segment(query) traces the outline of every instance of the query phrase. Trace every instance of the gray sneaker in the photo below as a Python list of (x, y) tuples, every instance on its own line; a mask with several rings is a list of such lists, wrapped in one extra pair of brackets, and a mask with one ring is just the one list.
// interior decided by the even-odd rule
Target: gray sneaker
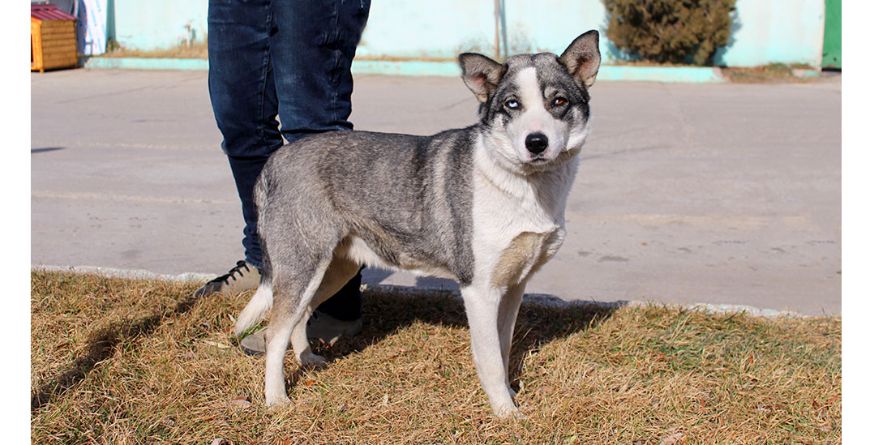
[(194, 292), (194, 296), (200, 297), (216, 293), (222, 293), (226, 295), (232, 295), (257, 289), (260, 282), (260, 273), (257, 267), (243, 260), (237, 262), (235, 267), (228, 272), (208, 282), (203, 286)]
[[(358, 335), (362, 329), (363, 325), (362, 318), (354, 320), (348, 321), (339, 320), (321, 312), (315, 311), (312, 315), (308, 322), (307, 329), (307, 334), (309, 339), (318, 339), (328, 344), (333, 344), (343, 337), (352, 337)], [(261, 355), (265, 353), (265, 337), (266, 327), (262, 328), (251, 334), (243, 338), (239, 343), (242, 350), (249, 355)]]

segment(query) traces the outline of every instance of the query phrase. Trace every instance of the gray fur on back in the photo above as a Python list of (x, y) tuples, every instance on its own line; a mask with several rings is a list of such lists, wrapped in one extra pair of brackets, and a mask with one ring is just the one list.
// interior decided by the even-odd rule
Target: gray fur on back
[(309, 137), (283, 147), (272, 156), (264, 168), (255, 191), (259, 217), (258, 229), (263, 241), (265, 265), (264, 277), (267, 281), (280, 261), (301, 255), (323, 254), (316, 247), (352, 236), (361, 238), (383, 260), (397, 267), (412, 264), (425, 264), (447, 270), (462, 284), (471, 284), (474, 261), (470, 243), (472, 228), (472, 150), (479, 128), (472, 126), (425, 137), (419, 136), (355, 131), (326, 133)]

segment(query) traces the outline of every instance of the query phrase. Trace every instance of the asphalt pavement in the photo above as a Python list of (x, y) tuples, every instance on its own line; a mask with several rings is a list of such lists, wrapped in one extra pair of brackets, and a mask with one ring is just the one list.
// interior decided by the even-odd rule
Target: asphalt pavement
[[(568, 235), (562, 250), (531, 282), (527, 291), (552, 295), (565, 300), (644, 300), (671, 303), (736, 304), (814, 314), (840, 314), (841, 295), (841, 83), (839, 77), (800, 84), (679, 84), (600, 82), (592, 88), (593, 131), (583, 151), (580, 172), (570, 197), (567, 213)], [(242, 257), (240, 208), (208, 100), (206, 72), (71, 70), (32, 75), (32, 194), (32, 264), (140, 269), (167, 274), (188, 272), (221, 273)], [(405, 133), (426, 134), (475, 122), (476, 100), (458, 78), (362, 76), (356, 79), (353, 120), (357, 129)], [(449, 281), (369, 270), (366, 282), (452, 288)]]

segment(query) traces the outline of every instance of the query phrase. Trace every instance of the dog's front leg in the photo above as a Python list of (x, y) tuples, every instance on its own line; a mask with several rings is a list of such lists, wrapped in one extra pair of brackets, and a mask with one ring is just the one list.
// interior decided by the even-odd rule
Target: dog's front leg
[(503, 295), (499, 309), (498, 316), (498, 327), (501, 356), (503, 362), (505, 378), (505, 382), (512, 397), (516, 395), (510, 386), (509, 365), (509, 360), (511, 353), (511, 349), (515, 323), (525, 290), (526, 280), (523, 280), (521, 283), (511, 286)]
[(471, 337), (472, 352), (480, 382), (489, 399), (490, 404), (495, 415), (502, 417), (517, 416), (519, 412), (513, 402), (507, 382), (506, 368), (502, 360), (502, 351), (500, 341), (498, 314), (503, 295), (502, 290), (486, 287), (474, 285), (462, 288), (462, 295), (466, 309)]

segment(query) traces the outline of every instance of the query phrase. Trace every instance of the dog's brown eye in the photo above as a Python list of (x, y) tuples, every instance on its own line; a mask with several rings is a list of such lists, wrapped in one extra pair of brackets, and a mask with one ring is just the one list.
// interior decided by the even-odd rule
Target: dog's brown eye
[(553, 106), (558, 107), (566, 105), (568, 102), (568, 100), (562, 97), (557, 97), (552, 101)]
[(509, 109), (514, 110), (518, 109), (520, 106), (520, 102), (515, 99), (510, 99), (506, 101), (505, 102), (505, 107)]

